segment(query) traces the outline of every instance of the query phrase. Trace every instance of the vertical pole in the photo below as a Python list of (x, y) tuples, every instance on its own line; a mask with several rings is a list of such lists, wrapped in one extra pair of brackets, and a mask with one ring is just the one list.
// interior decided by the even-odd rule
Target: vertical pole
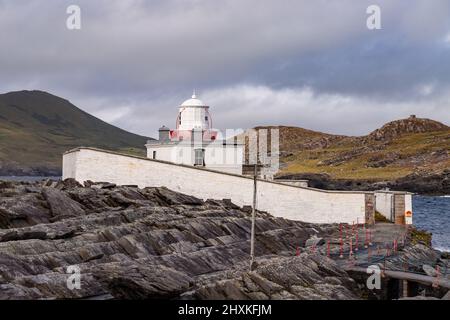
[(353, 256), (352, 242), (352, 238), (350, 238), (349, 245), (349, 258), (350, 260)]
[(403, 280), (402, 285), (403, 297), (408, 297), (408, 282), (407, 280)]
[(250, 254), (251, 258), (250, 265), (250, 271), (254, 270), (253, 269), (254, 261), (254, 248), (255, 228), (255, 222), (256, 208), (257, 188), (257, 164), (255, 164), (254, 167), (254, 173), (253, 194), (253, 202), (252, 213), (251, 234), (251, 243)]
[(363, 247), (368, 248), (369, 243), (368, 236), (368, 230), (366, 227), (365, 232), (365, 246)]

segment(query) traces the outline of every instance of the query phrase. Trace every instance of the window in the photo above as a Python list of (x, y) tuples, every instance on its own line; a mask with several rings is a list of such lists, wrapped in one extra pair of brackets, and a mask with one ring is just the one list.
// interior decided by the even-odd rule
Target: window
[(205, 165), (204, 160), (204, 149), (196, 149), (195, 152), (195, 160), (194, 165), (197, 166), (203, 166)]
[(205, 121), (208, 121), (208, 116), (205, 116)]
[(153, 151), (152, 159), (156, 159), (156, 156), (157, 152), (155, 151)]

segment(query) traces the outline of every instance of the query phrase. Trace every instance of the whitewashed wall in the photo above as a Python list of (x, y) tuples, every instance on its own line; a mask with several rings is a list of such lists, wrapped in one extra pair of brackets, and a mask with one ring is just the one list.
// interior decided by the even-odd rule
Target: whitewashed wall
[(72, 153), (66, 153), (63, 157), (63, 176), (70, 177), (75, 177), (76, 175), (76, 171), (77, 165), (76, 161), (78, 153), (74, 152)]
[(394, 211), (393, 204), (394, 206), (393, 198), (393, 194), (388, 192), (375, 192), (376, 202), (376, 211), (377, 211), (387, 218), (388, 220), (393, 221), (394, 219)]
[(208, 113), (209, 107), (180, 107), (179, 112), (181, 119), (181, 124), (178, 129), (181, 130), (192, 130), (192, 128), (196, 128), (209, 129), (209, 118), (207, 121), (205, 117), (210, 116)]
[[(140, 187), (153, 186), (157, 187), (164, 186), (170, 189), (204, 199), (230, 199), (237, 205), (252, 205), (253, 180), (247, 177), (168, 163), (137, 157), (128, 156), (106, 151), (89, 148), (79, 148), (65, 154), (63, 158), (63, 178), (74, 178), (81, 183), (88, 180), (110, 182), (122, 185), (136, 185)], [(337, 192), (291, 186), (267, 181), (258, 181), (258, 209), (270, 212), (275, 216), (295, 220), (318, 223), (329, 223), (365, 221), (365, 192)]]
[[(385, 191), (375, 191), (376, 206), (376, 210), (384, 216), (390, 221), (395, 222), (395, 215), (404, 215), (408, 211), (413, 212), (412, 203), (412, 194), (407, 192)], [(399, 208), (396, 213), (394, 200), (394, 196), (400, 196), (404, 197), (405, 203), (404, 208)], [(405, 224), (412, 224), (412, 218), (406, 219)]]
[[(406, 194), (405, 197), (405, 212), (409, 211), (412, 213), (413, 213), (412, 198), (412, 194)], [(406, 224), (413, 224), (413, 216), (409, 217), (411, 218), (406, 218)]]
[[(205, 146), (199, 146), (199, 148), (205, 149), (205, 164), (206, 168), (234, 174), (242, 174), (243, 154), (243, 146), (230, 144), (226, 145), (218, 142), (216, 143), (212, 143)], [(178, 164), (182, 164), (193, 165), (195, 161), (195, 154), (194, 149), (190, 143), (181, 143), (177, 144), (147, 144), (147, 157), (153, 160), (153, 152), (156, 151), (156, 160), (160, 160), (172, 162)]]
[(289, 180), (281, 179), (277, 179), (274, 181), (283, 184), (285, 184), (293, 186), (302, 187), (308, 187), (309, 180)]

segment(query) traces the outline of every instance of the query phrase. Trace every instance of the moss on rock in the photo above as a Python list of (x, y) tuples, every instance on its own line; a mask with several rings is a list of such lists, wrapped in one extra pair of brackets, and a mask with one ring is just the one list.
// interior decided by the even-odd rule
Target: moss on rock
[(431, 233), (421, 230), (414, 228), (412, 228), (410, 232), (411, 240), (412, 244), (422, 243), (428, 246), (431, 246), (432, 244), (432, 233)]

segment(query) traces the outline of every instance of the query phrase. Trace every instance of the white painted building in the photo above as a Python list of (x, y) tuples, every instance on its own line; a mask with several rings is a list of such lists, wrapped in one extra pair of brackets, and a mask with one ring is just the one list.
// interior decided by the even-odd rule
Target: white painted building
[[(78, 148), (65, 153), (63, 159), (63, 179), (72, 178), (82, 183), (88, 180), (112, 182), (121, 185), (137, 185), (142, 188), (147, 187), (166, 187), (175, 191), (195, 196), (204, 200), (211, 199), (229, 199), (238, 206), (253, 205), (253, 179), (246, 176), (215, 171), (206, 168), (180, 164), (121, 154), (116, 152), (91, 148)], [(360, 192), (330, 191), (290, 185), (261, 179), (258, 183), (257, 194), (257, 206), (259, 210), (266, 211), (277, 217), (314, 223), (361, 222), (373, 223), (374, 215), (374, 196), (372, 192)]]
[[(209, 107), (194, 95), (179, 107), (176, 129), (172, 130), (164, 126), (159, 131), (159, 139), (149, 141), (146, 145), (148, 157), (138, 157), (100, 149), (82, 147), (66, 152), (63, 157), (63, 179), (72, 178), (82, 183), (88, 180), (112, 182), (121, 185), (137, 185), (141, 187), (164, 187), (204, 199), (230, 199), (239, 206), (253, 205), (254, 182), (252, 178), (242, 175), (244, 145), (237, 143), (217, 139), (217, 132), (213, 130)], [(259, 179), (256, 197), (258, 209), (269, 212), (276, 217), (315, 223), (347, 223), (364, 222), (372, 225), (375, 221), (375, 209), (391, 220), (400, 224), (412, 224), (412, 195), (404, 192), (389, 192), (327, 191), (307, 187), (307, 181), (271, 181), (267, 179)], [(258, 158), (261, 163), (267, 163), (264, 155), (267, 151), (264, 137), (267, 133), (260, 130), (258, 140), (253, 132), (249, 138), (249, 150), (258, 143)], [(279, 153), (278, 138), (278, 130), (271, 134), (270, 154), (277, 162)], [(255, 163), (259, 160), (254, 157), (252, 161)]]
[(183, 102), (179, 107), (178, 114), (176, 120), (176, 129), (172, 130), (164, 126), (159, 129), (159, 136), (158, 140), (149, 140), (146, 145), (147, 151), (147, 157), (151, 159), (171, 162), (177, 164), (181, 164), (207, 168), (220, 171), (237, 174), (242, 174), (243, 155), (244, 147), (242, 143), (233, 142), (225, 140), (219, 140), (217, 131), (213, 129), (211, 115), (209, 111), (209, 107), (199, 99), (194, 93), (191, 98)]

